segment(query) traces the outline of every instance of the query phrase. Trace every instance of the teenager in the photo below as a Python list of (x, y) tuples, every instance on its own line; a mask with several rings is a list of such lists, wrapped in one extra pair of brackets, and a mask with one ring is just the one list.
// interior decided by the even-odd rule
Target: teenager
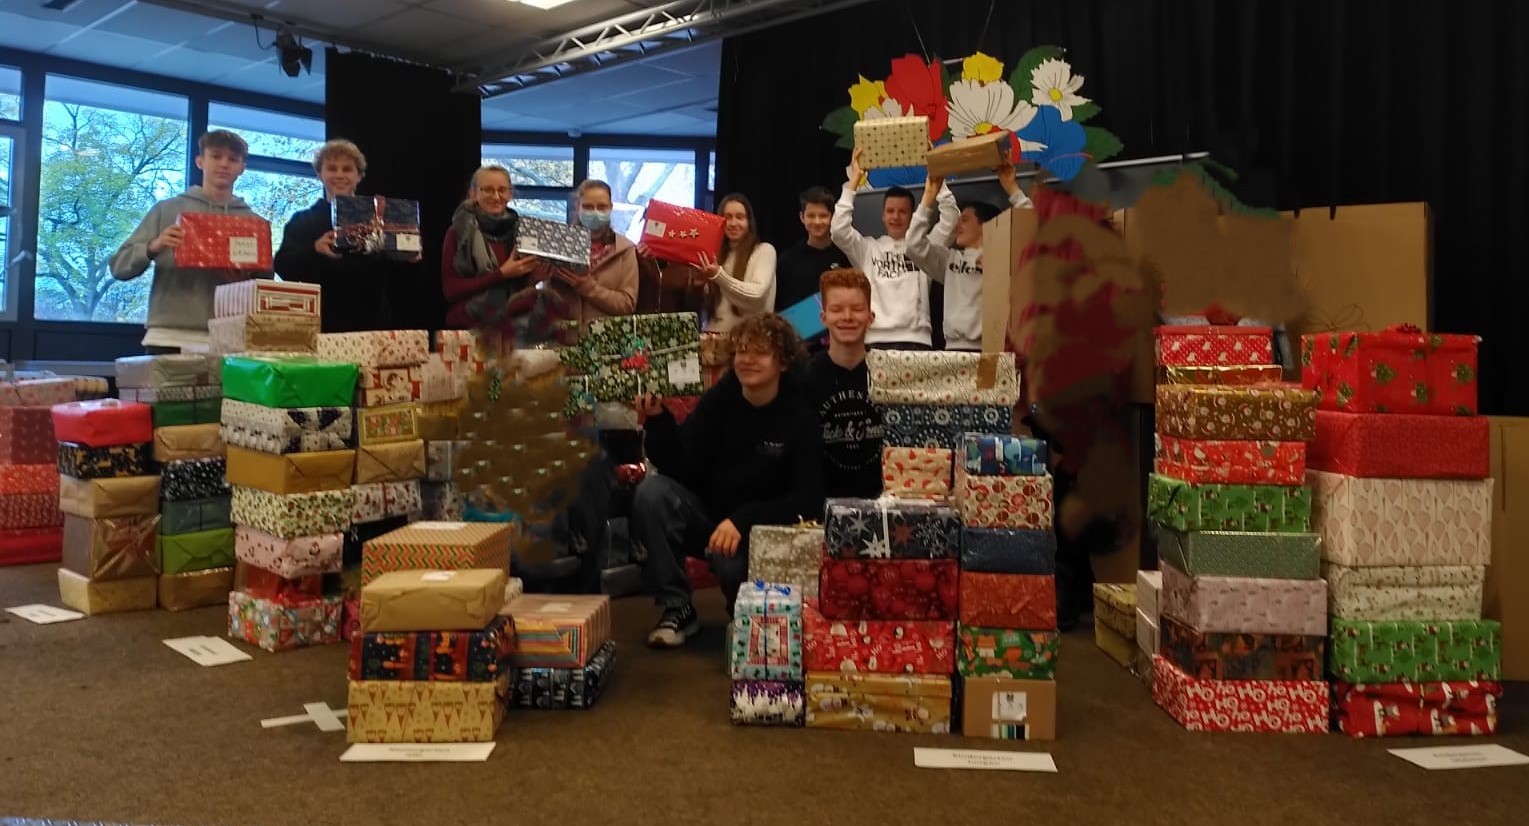
[(734, 193), (724, 196), (719, 203), (718, 213), (724, 217), (724, 239), (718, 261), (703, 253), (697, 269), (707, 283), (706, 332), (725, 334), (731, 332), (744, 318), (771, 311), (775, 304), (777, 256), (773, 246), (759, 239), (752, 205), (744, 195)]
[(635, 491), (629, 526), (646, 587), (663, 611), (647, 642), (656, 647), (679, 647), (700, 627), (682, 560), (689, 556), (706, 557), (717, 576), (730, 615), (740, 585), (747, 578), (749, 533), (755, 524), (792, 524), (820, 513), (823, 505), (821, 432), (809, 400), (786, 376), (803, 358), (801, 341), (788, 322), (773, 313), (743, 319), (731, 332), (732, 370), (704, 394), (684, 424), (679, 426), (653, 395), (638, 397), (637, 406), (646, 416), (646, 450), (657, 472), (644, 479)]
[(246, 202), (233, 194), (235, 184), (244, 171), (249, 146), (238, 134), (225, 130), (215, 130), (200, 136), (195, 164), (204, 177), (201, 185), (190, 187), (182, 194), (155, 204), (109, 261), (112, 277), (126, 282), (142, 275), (153, 262), (154, 274), (149, 300), (143, 345), (149, 353), (177, 352), (186, 347), (206, 347), (210, 342), (206, 324), (213, 315), (214, 293), (219, 284), (271, 275), (268, 271), (184, 269), (175, 265), (174, 252), (185, 240), (184, 230), (176, 224), (181, 213), (208, 213), (256, 216)]
[(817, 186), (804, 191), (799, 197), (799, 218), (806, 232), (806, 239), (780, 254), (776, 266), (777, 290), (774, 311), (781, 312), (818, 293), (820, 276), (829, 269), (850, 267), (849, 259), (833, 241), (831, 234), (831, 223), (834, 211), (834, 196), (825, 187)]
[[(980, 201), (965, 204), (958, 209), (953, 195), (940, 177), (931, 177), (926, 184), (921, 207), (911, 221), (906, 242), (907, 254), (922, 270), (944, 286), (943, 332), (947, 350), (980, 352), (982, 348), (982, 261), (983, 225), (1001, 213), (991, 204)], [(1017, 183), (1015, 167), (1009, 162), (997, 167), (997, 177), (1013, 208), (1033, 207)], [(954, 249), (947, 246), (948, 239), (936, 237), (937, 225), (947, 225), (955, 214)]]
[(587, 272), (578, 272), (551, 263), (550, 273), (570, 301), (572, 319), (577, 321), (580, 333), (596, 318), (633, 314), (636, 307), (639, 284), (638, 256), (635, 245), (611, 227), (613, 203), (611, 187), (603, 181), (590, 179), (581, 183), (575, 194), (575, 221), (591, 233), (590, 265)]
[(827, 497), (877, 498), (882, 492), (882, 424), (880, 415), (869, 399), (865, 336), (875, 317), (871, 309), (872, 287), (866, 276), (857, 269), (832, 269), (820, 275), (821, 320), (828, 330), (829, 348), (812, 357), (804, 373), (804, 389), (816, 408), (822, 431), (824, 491)]
[[(905, 252), (905, 240), (915, 203), (912, 193), (900, 187), (890, 187), (883, 196), (882, 219), (887, 235), (868, 238), (854, 229), (855, 188), (865, 173), (860, 165), (861, 151), (857, 149), (848, 170), (848, 178), (835, 208), (831, 226), (831, 239), (846, 253), (853, 267), (866, 273), (873, 285), (872, 307), (875, 317), (866, 338), (871, 347), (929, 350), (932, 345), (929, 275), (920, 269)], [(943, 222), (934, 231), (935, 237), (948, 237), (954, 227)]]
[(484, 165), (472, 175), (467, 199), (454, 210), (451, 226), (444, 237), (441, 261), (442, 288), (447, 303), (446, 326), (458, 329), (485, 328), (513, 334), (513, 321), (531, 310), (522, 298), (528, 289), (536, 286), (533, 275), (542, 264), (537, 257), (519, 254), (512, 248), (518, 217), (508, 206), (514, 194), (508, 170), (499, 165)]

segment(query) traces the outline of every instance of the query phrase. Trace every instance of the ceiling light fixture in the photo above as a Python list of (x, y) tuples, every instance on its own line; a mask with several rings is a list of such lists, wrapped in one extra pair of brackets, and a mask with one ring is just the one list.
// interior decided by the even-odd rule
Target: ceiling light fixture
[(542, 10), (550, 10), (574, 1), (572, 0), (509, 0), (509, 2), (514, 2)]

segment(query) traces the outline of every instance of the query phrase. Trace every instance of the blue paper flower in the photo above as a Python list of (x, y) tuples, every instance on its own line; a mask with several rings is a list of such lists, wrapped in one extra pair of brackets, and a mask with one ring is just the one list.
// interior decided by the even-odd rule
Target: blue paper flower
[(1022, 150), (1020, 157), (1024, 160), (1036, 162), (1059, 179), (1066, 181), (1077, 175), (1086, 158), (1082, 152), (1086, 142), (1086, 135), (1082, 125), (1074, 121), (1063, 121), (1058, 109), (1048, 106), (1039, 107), (1036, 114), (1029, 124), (1016, 133), (1022, 141), (1044, 144), (1045, 149), (1037, 151)]
[(867, 171), (867, 177), (871, 186), (877, 188), (896, 186), (909, 187), (922, 187), (928, 176), (928, 168), (921, 166), (912, 166), (908, 167), (884, 168)]

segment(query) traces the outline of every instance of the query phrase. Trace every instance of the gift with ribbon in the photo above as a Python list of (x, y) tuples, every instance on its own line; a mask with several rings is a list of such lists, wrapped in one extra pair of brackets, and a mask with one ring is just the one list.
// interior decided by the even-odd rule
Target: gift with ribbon
[(817, 597), (819, 567), (823, 554), (823, 528), (821, 524), (804, 522), (794, 526), (756, 525), (751, 530), (749, 540), (749, 578), (791, 586), (802, 595), (803, 601)]
[(421, 253), (419, 201), (383, 196), (335, 196), (330, 207), (335, 236), (336, 251), (364, 254), (381, 254), (402, 260), (411, 260)]
[(592, 321), (576, 346), (560, 351), (564, 366), (570, 373), (582, 376), (583, 391), (595, 402), (629, 402), (643, 392), (665, 396), (700, 396), (704, 389), (700, 358), (700, 337), (697, 313), (667, 313), (647, 315), (602, 318)]
[(801, 594), (789, 586), (772, 584), (759, 580), (742, 585), (735, 601), (733, 627), (729, 657), (730, 676), (734, 680), (801, 680), (803, 672), (803, 625)]
[(953, 559), (959, 555), (962, 523), (955, 509), (943, 503), (882, 497), (878, 499), (829, 499), (825, 507), (825, 557), (845, 559)]

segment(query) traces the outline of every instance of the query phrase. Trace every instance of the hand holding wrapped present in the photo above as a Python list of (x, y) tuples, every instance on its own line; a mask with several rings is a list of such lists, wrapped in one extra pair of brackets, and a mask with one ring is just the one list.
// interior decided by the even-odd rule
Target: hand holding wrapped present
[(934, 206), (939, 193), (943, 187), (945, 182), (945, 176), (931, 174), (927, 176), (922, 196), (922, 207), (926, 208)]
[(645, 242), (641, 242), (636, 245), (636, 253), (641, 260), (652, 261), (657, 260), (654, 254)]
[(722, 271), (720, 263), (707, 253), (703, 252), (698, 253), (698, 259), (696, 269), (704, 278), (704, 280), (709, 281), (715, 279)]
[(854, 188), (858, 187), (860, 183), (865, 177), (865, 173), (861, 163), (863, 155), (863, 149), (858, 147), (853, 150), (851, 164), (846, 168), (847, 186)]
[(555, 267), (554, 274), (557, 279), (573, 287), (577, 293), (583, 294), (588, 288), (594, 284), (593, 277), (585, 273), (579, 273), (564, 267)]
[(147, 251), (151, 257), (166, 249), (175, 249), (181, 246), (185, 238), (185, 231), (180, 225), (172, 225), (164, 230), (147, 245)]
[(315, 251), (324, 256), (333, 259), (339, 259), (343, 256), (334, 250), (335, 236), (335, 232), (331, 230), (319, 237), (314, 244)]
[(724, 520), (715, 529), (708, 542), (708, 550), (725, 557), (731, 557), (735, 555), (741, 541), (741, 533), (731, 520)]
[(522, 254), (515, 250), (500, 265), (498, 269), (503, 278), (518, 278), (530, 274), (542, 263), (541, 259), (533, 255)]

